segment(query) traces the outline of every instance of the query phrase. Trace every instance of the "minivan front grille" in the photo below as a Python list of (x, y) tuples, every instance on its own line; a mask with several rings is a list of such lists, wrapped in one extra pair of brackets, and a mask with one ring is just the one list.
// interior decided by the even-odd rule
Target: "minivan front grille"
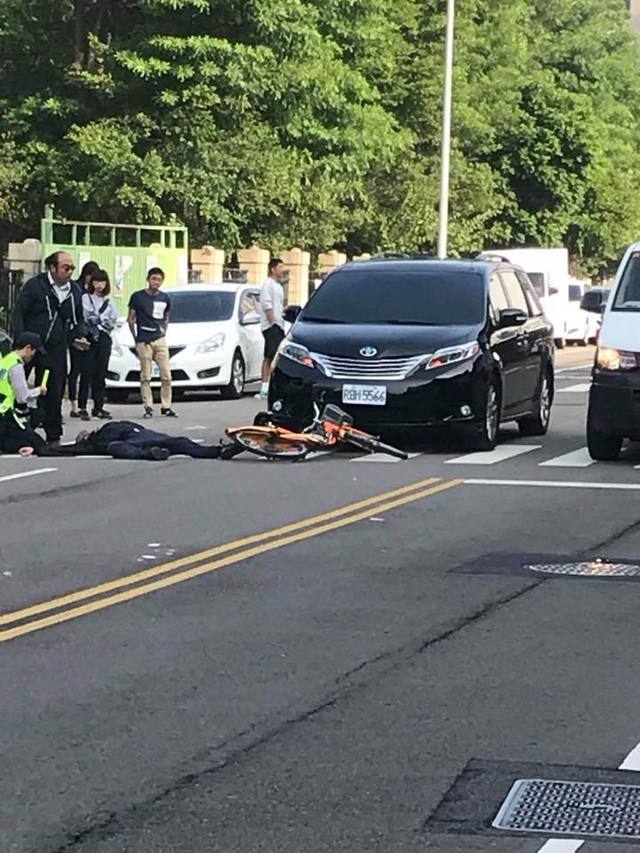
[(373, 359), (336, 357), (317, 353), (313, 353), (312, 358), (323, 367), (328, 376), (338, 379), (389, 380), (403, 380), (420, 365), (429, 359), (429, 355), (422, 355), (405, 357), (371, 358)]

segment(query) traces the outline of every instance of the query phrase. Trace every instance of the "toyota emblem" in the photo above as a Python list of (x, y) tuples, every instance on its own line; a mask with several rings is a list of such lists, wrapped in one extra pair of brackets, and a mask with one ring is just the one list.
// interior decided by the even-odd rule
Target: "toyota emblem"
[(360, 355), (366, 358), (370, 358), (374, 357), (378, 354), (378, 350), (374, 347), (370, 346), (366, 346), (360, 349)]

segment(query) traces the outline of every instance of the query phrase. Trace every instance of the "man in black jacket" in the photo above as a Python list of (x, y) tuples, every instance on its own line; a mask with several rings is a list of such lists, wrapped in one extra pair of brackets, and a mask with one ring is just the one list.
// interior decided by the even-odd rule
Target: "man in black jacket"
[(50, 372), (47, 387), (47, 395), (43, 398), (44, 418), (43, 426), (49, 443), (58, 443), (62, 435), (62, 403), (67, 367), (67, 347), (70, 340), (82, 338), (83, 323), (82, 296), (79, 288), (71, 279), (75, 267), (71, 256), (66, 252), (56, 252), (45, 260), (46, 271), (28, 280), (22, 288), (17, 299), (14, 315), (14, 331), (17, 339), (24, 332), (30, 332), (40, 335), (46, 353), (37, 355), (35, 361), (35, 383), (38, 387), (42, 382), (45, 370)]

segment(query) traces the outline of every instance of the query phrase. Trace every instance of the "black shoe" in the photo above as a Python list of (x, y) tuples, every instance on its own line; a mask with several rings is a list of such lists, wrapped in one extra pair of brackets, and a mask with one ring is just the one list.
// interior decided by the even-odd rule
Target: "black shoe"
[(168, 459), (170, 455), (170, 451), (168, 449), (159, 447), (149, 447), (144, 452), (144, 458), (151, 461), (164, 461)]
[(86, 421), (90, 421), (91, 419), (88, 412), (85, 410), (80, 410), (79, 415), (78, 415), (81, 420)]
[(144, 419), (148, 419), (153, 418), (153, 409), (150, 407), (145, 407), (143, 417)]
[(170, 408), (161, 408), (161, 415), (167, 417), (175, 418), (178, 417), (177, 413)]
[(225, 460), (229, 460), (243, 452), (243, 448), (234, 443), (224, 444), (220, 445), (218, 458)]
[(76, 419), (80, 419), (81, 415), (80, 411), (76, 410), (72, 410), (71, 412), (70, 410), (70, 418)]
[(106, 420), (111, 420), (112, 418), (111, 413), (104, 409), (98, 410), (92, 410), (92, 416), (99, 419)]

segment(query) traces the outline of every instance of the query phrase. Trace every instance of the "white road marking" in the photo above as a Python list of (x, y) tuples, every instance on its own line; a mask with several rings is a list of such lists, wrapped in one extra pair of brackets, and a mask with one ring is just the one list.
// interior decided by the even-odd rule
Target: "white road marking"
[(204, 430), (207, 428), (203, 425), (193, 425), (195, 426), (190, 426), (186, 427), (186, 431), (197, 431)]
[(591, 369), (593, 366), (593, 360), (583, 363), (579, 365), (558, 369), (555, 370), (555, 375), (561, 375), (567, 373), (574, 372), (582, 370)]
[[(349, 460), (352, 462), (356, 462), (361, 463), (365, 462), (382, 463), (395, 463), (404, 461), (387, 453), (378, 452), (376, 453), (372, 453), (362, 456), (355, 457)], [(407, 453), (408, 459), (414, 459), (421, 455), (420, 453)]]
[(581, 840), (569, 839), (562, 840), (558, 839), (554, 839), (546, 842), (540, 850), (539, 853), (574, 853), (582, 847), (585, 842)]
[(45, 468), (41, 469), (36, 469), (32, 471), (24, 472), (0, 477), (0, 482), (4, 482), (22, 478), (24, 478), (44, 474), (57, 471), (57, 468)]
[(353, 458), (349, 461), (356, 463), (397, 463), (401, 461), (400, 459), (383, 453), (371, 453), (366, 455)]
[(579, 383), (581, 384), (572, 385), (567, 387), (561, 388), (556, 389), (558, 393), (588, 393), (591, 387), (591, 383)]
[(516, 457), (520, 455), (540, 449), (542, 445), (503, 445), (496, 447), (493, 451), (483, 452), (475, 452), (454, 459), (446, 460), (444, 464), (461, 464), (492, 465)]
[(586, 447), (570, 452), (551, 459), (540, 464), (540, 467), (561, 467), (580, 468), (589, 467), (596, 462), (590, 456)]
[(626, 757), (619, 767), (620, 770), (640, 771), (640, 744), (638, 744)]
[[(569, 839), (551, 839), (544, 844), (537, 853), (574, 853), (582, 847), (586, 842), (585, 840)], [(619, 767), (619, 770), (640, 771), (640, 744), (638, 744), (627, 756)]]
[(84, 460), (92, 459), (93, 460), (99, 459), (102, 460), (109, 459), (113, 459), (114, 457), (107, 455), (80, 455), (72, 458)]
[(616, 490), (625, 490), (640, 491), (640, 484), (616, 483), (580, 482), (559, 481), (545, 480), (511, 480), (489, 479), (465, 479), (463, 484), (468, 485), (497, 486), (562, 488), (575, 489)]

